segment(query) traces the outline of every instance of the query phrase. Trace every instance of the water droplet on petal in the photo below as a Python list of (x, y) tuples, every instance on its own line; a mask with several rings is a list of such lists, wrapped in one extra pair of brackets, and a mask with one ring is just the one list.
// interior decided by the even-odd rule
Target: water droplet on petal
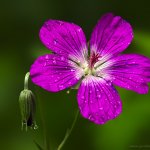
[(80, 63), (82, 62), (78, 60), (77, 62)]
[(99, 94), (96, 96), (99, 98), (102, 96)]
[(64, 87), (64, 85), (59, 85), (59, 89), (62, 90)]
[(109, 121), (111, 117), (109, 116), (107, 116), (107, 118)]
[(47, 55), (46, 54), (45, 59), (49, 59), (49, 55)]
[(62, 51), (62, 50), (60, 50), (59, 52), (61, 55)]
[(93, 115), (90, 114), (88, 118), (89, 120), (94, 121), (95, 120), (93, 116)]
[(43, 66), (47, 66), (47, 62), (45, 62)]
[(83, 96), (81, 96), (81, 99), (85, 99), (85, 97)]
[(101, 59), (101, 57), (99, 57), (98, 60), (99, 62)]
[(72, 84), (71, 80), (69, 83), (68, 81), (68, 85), (71, 85)]
[(52, 63), (55, 64), (56, 64), (56, 60), (53, 60)]
[(59, 80), (55, 79), (54, 82), (57, 82)]
[(120, 100), (119, 102), (118, 100), (118, 104), (121, 104)]
[(111, 81), (107, 81), (106, 85), (111, 86), (112, 85)]
[(69, 71), (73, 72), (76, 70), (72, 69)]
[(81, 32), (81, 29), (78, 29), (78, 32)]
[(103, 110), (103, 107), (99, 107), (99, 110)]
[(61, 21), (59, 21), (59, 25), (62, 26), (64, 23)]
[(90, 100), (91, 105), (93, 102), (93, 100)]
[(61, 56), (61, 60), (64, 61), (65, 60), (64, 56)]
[(84, 103), (87, 103), (87, 100), (85, 100)]
[(79, 106), (80, 111), (82, 112), (82, 108), (83, 107)]
[(55, 38), (54, 43), (55, 46), (57, 44), (57, 40)]

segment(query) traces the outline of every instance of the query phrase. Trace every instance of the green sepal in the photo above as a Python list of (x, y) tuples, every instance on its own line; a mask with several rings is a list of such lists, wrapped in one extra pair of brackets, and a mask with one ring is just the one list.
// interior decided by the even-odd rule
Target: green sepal
[(37, 127), (35, 120), (36, 105), (35, 101), (35, 97), (32, 91), (27, 89), (23, 89), (25, 90), (21, 91), (19, 98), (19, 102), (21, 114), (22, 122), (22, 129), (24, 129), (24, 125), (26, 130), (27, 130), (27, 126), (29, 126), (34, 129), (38, 128)]

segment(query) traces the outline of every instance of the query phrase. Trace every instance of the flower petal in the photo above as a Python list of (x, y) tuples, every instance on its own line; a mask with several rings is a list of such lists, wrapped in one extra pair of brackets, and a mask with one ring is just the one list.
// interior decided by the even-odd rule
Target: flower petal
[(131, 25), (126, 21), (124, 20), (119, 16), (115, 16), (111, 13), (109, 13), (102, 16), (95, 27), (92, 33), (90, 43), (91, 51), (99, 53), (101, 56), (105, 56), (110, 57), (121, 52), (126, 49), (131, 42), (133, 37), (133, 33)]
[(30, 73), (32, 81), (37, 85), (49, 91), (56, 92), (72, 86), (76, 84), (79, 81), (83, 74), (82, 70), (73, 62), (69, 60), (63, 56), (59, 56), (55, 54), (46, 54), (48, 55), (41, 56), (33, 63), (30, 69)]
[(76, 60), (84, 61), (85, 57), (87, 57), (87, 50), (86, 39), (81, 27), (72, 23), (65, 22), (57, 20), (50, 20), (46, 21), (40, 30), (39, 36), (44, 45), (49, 49), (58, 54), (68, 56), (69, 54), (69, 58), (73, 58), (71, 59)]
[(112, 79), (114, 84), (121, 87), (131, 90), (132, 90), (140, 94), (144, 94), (148, 92), (148, 87), (147, 83), (150, 82), (150, 59), (142, 55), (136, 54), (124, 54), (117, 57), (112, 60), (109, 60), (113, 62), (113, 65), (107, 69), (107, 73), (110, 75), (110, 79)]
[(120, 98), (116, 90), (112, 85), (111, 82), (105, 81), (104, 79), (97, 77), (91, 76), (87, 76), (82, 82), (79, 88), (78, 93), (77, 100), (78, 98), (78, 103), (80, 110), (81, 114), (86, 118), (97, 124), (103, 124), (109, 120), (116, 118), (121, 112), (122, 110), (122, 104), (120, 100)]

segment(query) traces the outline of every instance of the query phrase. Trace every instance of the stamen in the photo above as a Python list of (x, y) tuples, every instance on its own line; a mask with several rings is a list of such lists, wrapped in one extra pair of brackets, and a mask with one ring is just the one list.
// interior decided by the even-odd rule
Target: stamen
[(101, 57), (99, 53), (97, 53), (93, 52), (93, 54), (92, 52), (89, 58), (89, 67), (92, 69), (95, 63), (100, 60)]

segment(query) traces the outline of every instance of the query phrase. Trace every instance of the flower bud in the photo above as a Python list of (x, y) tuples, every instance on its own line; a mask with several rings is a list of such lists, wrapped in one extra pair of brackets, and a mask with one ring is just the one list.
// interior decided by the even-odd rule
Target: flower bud
[(35, 103), (35, 97), (32, 91), (27, 89), (23, 89), (25, 90), (21, 91), (19, 98), (19, 102), (21, 114), (22, 120), (22, 129), (24, 129), (24, 125), (27, 132), (27, 127), (29, 126), (34, 129), (37, 129), (37, 127), (35, 119), (36, 104)]

